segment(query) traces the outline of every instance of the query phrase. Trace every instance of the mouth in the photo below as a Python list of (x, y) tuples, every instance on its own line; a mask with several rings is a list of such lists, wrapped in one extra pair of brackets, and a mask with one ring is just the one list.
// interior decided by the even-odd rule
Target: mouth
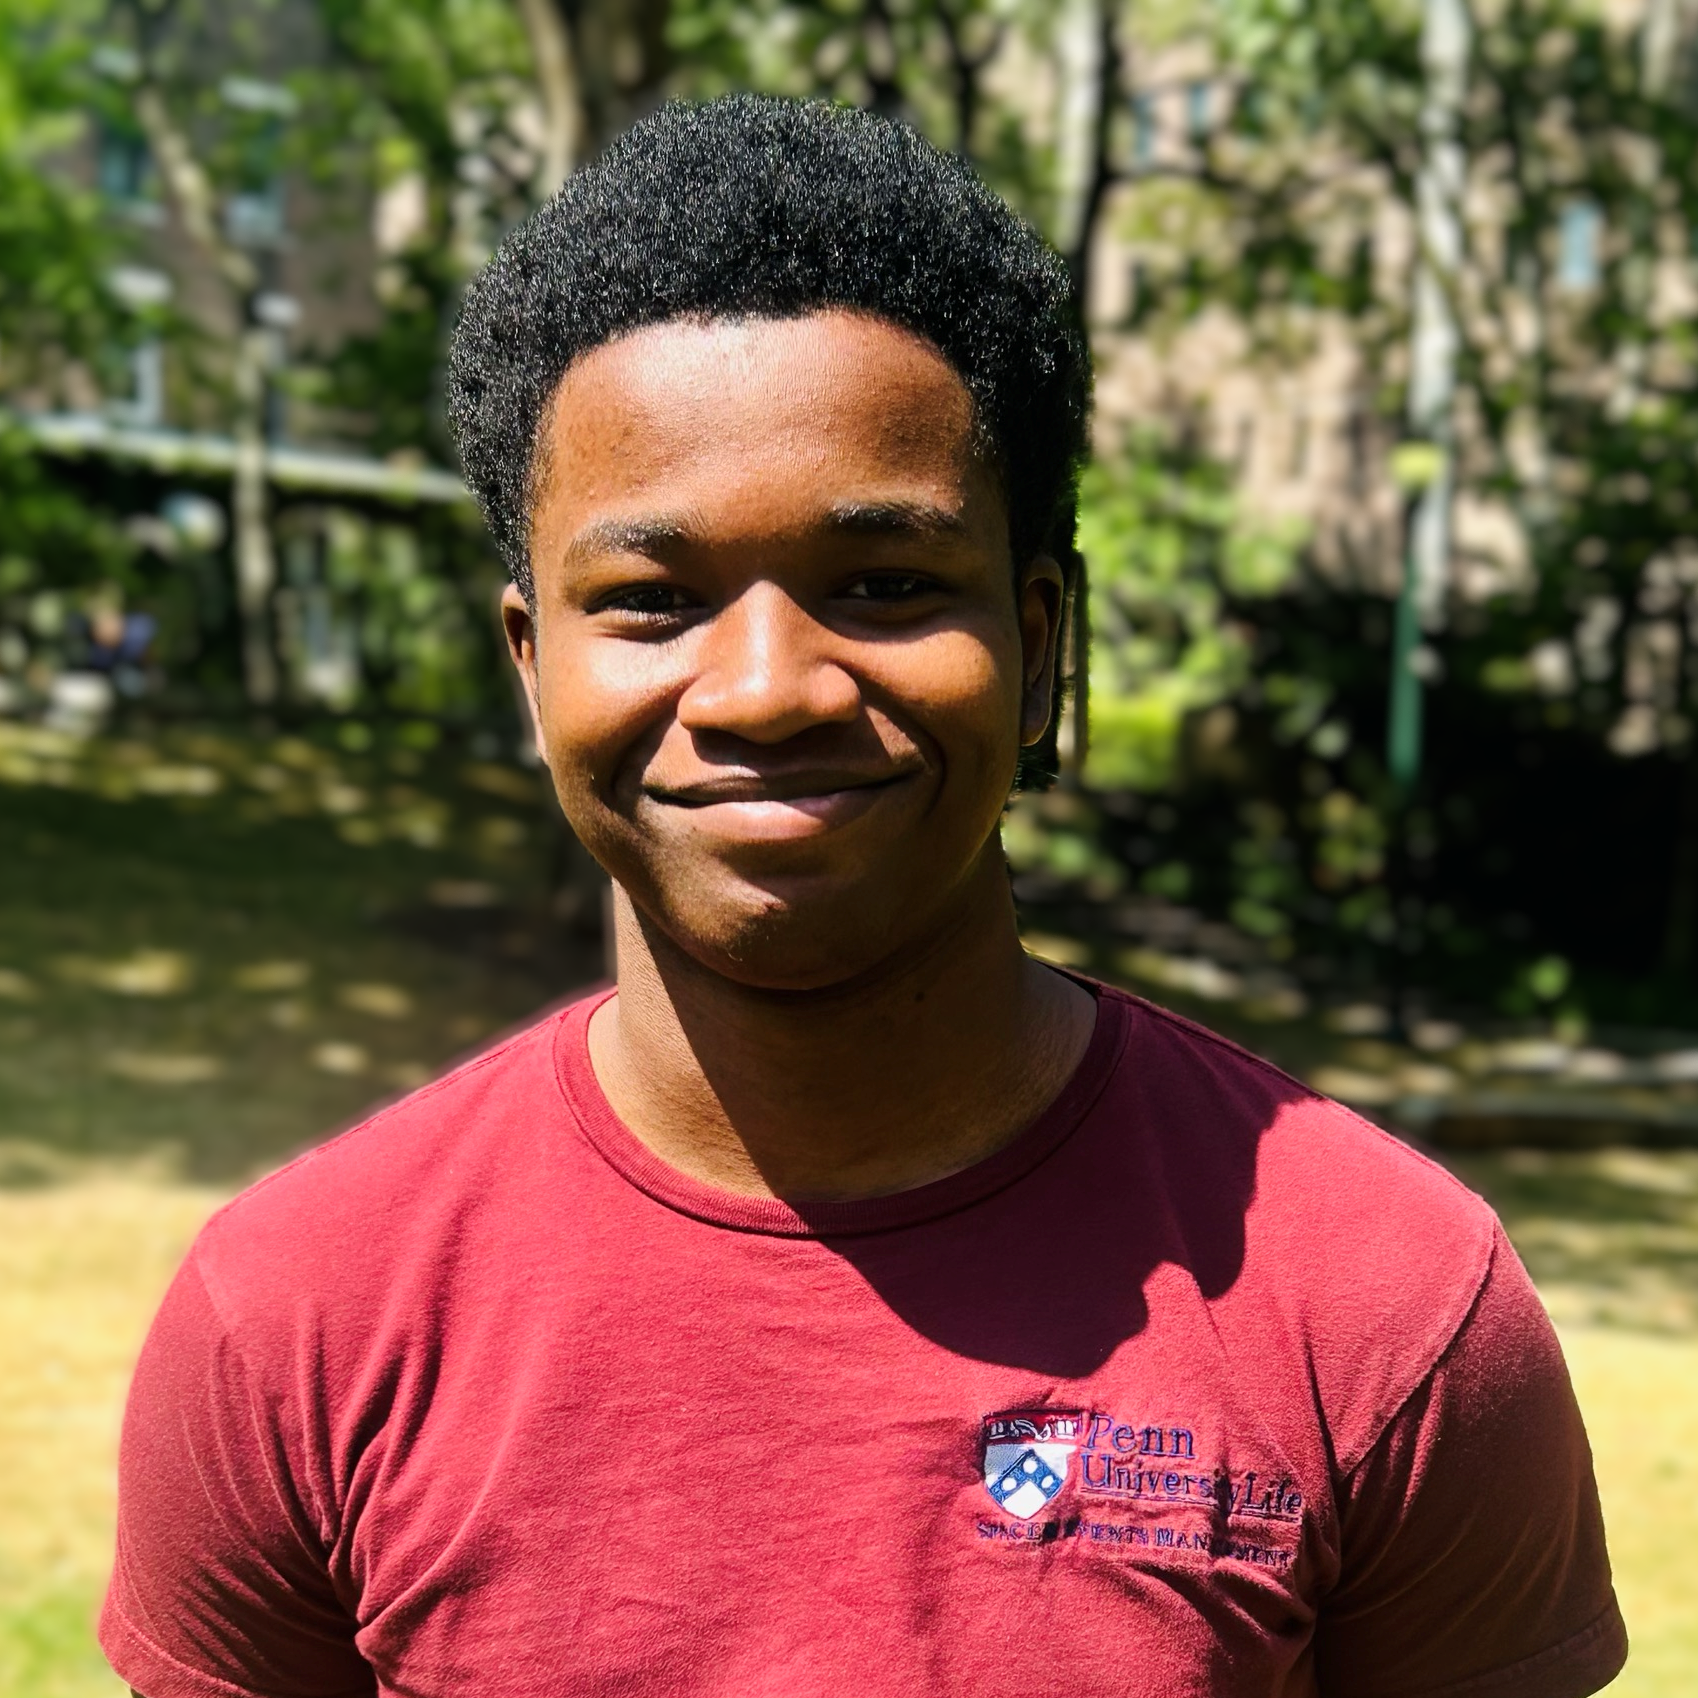
[(683, 787), (644, 786), (644, 795), (650, 802), (687, 812), (692, 828), (720, 837), (752, 841), (781, 841), (813, 837), (844, 826), (872, 811), (891, 792), (915, 775), (900, 771), (877, 776), (830, 772), (786, 774), (769, 778), (733, 775)]

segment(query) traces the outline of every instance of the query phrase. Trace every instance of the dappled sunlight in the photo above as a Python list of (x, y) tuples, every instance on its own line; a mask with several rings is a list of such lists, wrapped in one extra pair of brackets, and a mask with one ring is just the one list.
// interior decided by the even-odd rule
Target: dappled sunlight
[(61, 956), (51, 964), (58, 975), (69, 983), (85, 985), (116, 995), (147, 998), (177, 996), (188, 990), (196, 972), (191, 957), (180, 951), (144, 949), (125, 957), (105, 959), (75, 955)]
[(477, 910), (495, 906), (500, 901), (500, 893), (495, 886), (484, 880), (435, 880), (426, 890), (427, 899), (436, 907), (447, 909)]
[[(248, 1175), (355, 1119), (372, 1102), (421, 1086), (469, 1050), (596, 975), (600, 950), (556, 918), (549, 792), (533, 772), (430, 748), (406, 726), (362, 737), (271, 736), (170, 726), (153, 737), (78, 736), (0, 721), (0, 802), (8, 823), (8, 877), (0, 887), (0, 1127), (46, 1148), (131, 1155), (166, 1149), (193, 1174)], [(147, 772), (213, 771), (219, 782), (146, 781)]]
[(311, 1065), (328, 1074), (351, 1077), (361, 1076), (369, 1070), (371, 1057), (365, 1047), (355, 1043), (332, 1041), (316, 1045), (310, 1052)]
[(344, 1007), (385, 1020), (404, 1019), (414, 1011), (414, 1001), (410, 994), (397, 985), (379, 982), (345, 984), (338, 990), (338, 1000)]
[(1556, 1318), (1570, 1324), (1605, 1324), (1698, 1336), (1698, 1149), (1652, 1150), (1619, 1147), (1590, 1150), (1517, 1149), (1447, 1157), (1448, 1164), (1496, 1207)]
[(225, 1071), (224, 1063), (212, 1055), (115, 1050), (103, 1057), (105, 1070), (119, 1078), (147, 1085), (172, 1086), (204, 1084), (222, 1076)]
[(1512, 1019), (1477, 1009), (1414, 1010), (1400, 1031), (1385, 996), (1316, 996), (1254, 936), (1168, 900), (1146, 894), (1090, 897), (1017, 871), (1015, 883), (1028, 950), (1043, 959), (1116, 982), (1231, 1035), (1319, 1090), (1407, 1132), (1450, 1147), (1479, 1148), (1534, 1142), (1595, 1146), (1643, 1137), (1656, 1142), (1698, 1141), (1698, 1036), (1667, 1032), (1589, 1032), (1581, 1021)]
[(112, 802), (160, 801), (203, 804), (229, 792), (247, 822), (319, 818), (333, 824), (341, 841), (365, 849), (401, 842), (427, 851), (459, 844), (482, 859), (509, 864), (530, 844), (533, 827), (510, 811), (490, 811), (491, 800), (535, 810), (547, 795), (532, 775), (488, 761), (462, 762), (451, 776), (448, 796), (417, 783), (428, 764), (417, 749), (330, 748), (295, 735), (262, 740), (208, 731), (163, 731), (152, 741), (58, 730), (0, 719), (0, 785), (76, 790)]
[(239, 990), (257, 993), (274, 993), (301, 989), (310, 981), (312, 971), (310, 963), (302, 960), (282, 959), (255, 962), (239, 967), (233, 972), (231, 982)]
[[(7, 952), (0, 976), (0, 1370), (0, 1608), (87, 1617), (104, 1578), (111, 1534), (110, 1461), (126, 1375), (148, 1317), (194, 1226), (234, 1187), (443, 1068), (601, 970), (593, 942), (573, 957), (551, 926), (545, 781), (517, 767), (427, 761), (401, 775), (381, 749), (350, 752), (291, 738), (184, 737), (162, 765), (208, 765), (224, 776), (216, 792), (144, 793), (138, 745), (48, 746), (53, 779), (7, 778), (21, 852), (0, 897)], [(1086, 911), (1030, 908), (1029, 945), (1048, 960), (1115, 978), (1239, 1036), (1292, 1070), (1406, 1127), (1411, 1101), (1638, 1093), (1666, 1107), (1694, 1090), (1687, 1042), (1666, 1034), (1636, 1050), (1605, 1035), (1520, 1029), (1435, 1009), (1398, 1031), (1383, 1001), (1362, 990), (1312, 998), (1255, 940), (1166, 900), (1136, 893)], [(1598, 1450), (1601, 1484), (1617, 1526), (1653, 1484), (1698, 1495), (1663, 1409), (1653, 1433), (1638, 1405), (1651, 1387), (1698, 1383), (1698, 1152), (1611, 1148), (1562, 1152), (1482, 1151), (1447, 1158), (1500, 1209), (1564, 1331)], [(1630, 1615), (1677, 1643), (1666, 1562), (1626, 1541), (1617, 1561)], [(440, 823), (443, 841), (431, 848), (394, 823), (409, 811)], [(360, 812), (324, 805), (336, 784), (361, 792)]]

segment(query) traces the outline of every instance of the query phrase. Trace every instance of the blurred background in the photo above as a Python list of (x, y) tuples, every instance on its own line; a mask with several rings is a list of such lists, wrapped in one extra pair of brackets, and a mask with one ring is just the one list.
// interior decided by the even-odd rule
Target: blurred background
[(1030, 946), (1200, 1017), (1434, 1152), (1497, 1204), (1559, 1323), (1591, 1425), (1636, 1656), (1615, 1690), (1641, 1698), (1698, 1690), (1698, 5), (1692, 0), (187, 0), (0, 0), (0, 1695), (112, 1694), (90, 1627), (110, 1553), (113, 1451), (124, 1383), (151, 1309), (198, 1222), (245, 1181), (602, 974), (602, 886), (530, 763), (492, 612), (501, 574), (443, 432), (441, 362), (462, 289), (504, 231), (624, 126), (665, 98), (744, 88), (829, 96), (901, 116), (965, 156), (1058, 246), (1076, 276), (1097, 364), (1098, 424), (1079, 514), (1092, 631), (1052, 793), (1016, 799), (1004, 831)]

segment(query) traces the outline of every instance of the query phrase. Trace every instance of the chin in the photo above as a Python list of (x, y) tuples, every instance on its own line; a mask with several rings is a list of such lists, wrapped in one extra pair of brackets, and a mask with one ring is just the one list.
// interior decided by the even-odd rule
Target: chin
[(747, 888), (710, 904), (691, 903), (674, 907), (654, 921), (674, 948), (715, 973), (745, 987), (778, 992), (815, 992), (851, 983), (878, 966), (901, 946), (892, 912), (868, 912), (864, 891), (834, 897), (816, 890), (792, 895), (772, 890)]

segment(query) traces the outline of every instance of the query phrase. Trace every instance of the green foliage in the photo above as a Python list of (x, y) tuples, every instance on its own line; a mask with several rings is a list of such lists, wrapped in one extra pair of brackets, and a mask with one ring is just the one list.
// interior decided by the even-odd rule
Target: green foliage
[[(0, 375), (8, 387), (51, 381), (65, 359), (97, 360), (130, 330), (133, 320), (112, 295), (108, 274), (126, 249), (121, 235), (102, 219), (96, 197), (75, 187), (55, 164), (85, 137), (99, 87), (88, 71), (88, 8), (42, 0), (0, 0)], [(28, 624), (27, 603), (40, 592), (125, 577), (136, 557), (113, 512), (86, 486), (41, 458), (15, 423), (0, 416), (0, 600), (21, 624)], [(51, 624), (54, 618), (43, 603), (40, 616)]]
[(1043, 228), (1054, 214), (1053, 149), (1044, 134), (1046, 114), (1016, 100), (994, 74), (1015, 44), (1034, 56), (1044, 51), (1053, 19), (1050, 8), (1020, 0), (675, 0), (668, 28), (684, 92), (701, 96), (738, 88), (849, 101), (908, 121), (939, 145), (969, 156), (998, 190)]
[(373, 279), (380, 315), (377, 328), (350, 336), (324, 358), (325, 400), (352, 418), (371, 449), (379, 453), (428, 449), (437, 459), (452, 460), (440, 402), (446, 343), (464, 286), (504, 229), (524, 214), (532, 200), (528, 144), (513, 131), (529, 95), (532, 71), (526, 37), (514, 5), (502, 0), (319, 0), (318, 13), (332, 50), (326, 69), (306, 80), (301, 132), (304, 153), (355, 155), (362, 178), (376, 194), (406, 190), (416, 218), (401, 247), (384, 257)]
[[(1456, 608), (1447, 650), (1451, 679), (1545, 698), (1560, 723), (1580, 726), (1625, 754), (1690, 745), (1695, 707), (1682, 616), (1693, 586), (1687, 560), (1698, 528), (1689, 470), (1698, 439), (1691, 318), (1668, 294), (1698, 251), (1698, 129), (1688, 48), (1658, 43), (1577, 0), (1511, 0), (1477, 14), (1461, 137), (1470, 173), (1460, 263), (1442, 280), (1461, 328), (1458, 490), (1474, 512), (1497, 516), (1496, 540), (1460, 544), (1475, 587)], [(1408, 327), (1408, 276), (1388, 268), (1387, 199), (1411, 218), (1422, 157), (1421, 8), (1412, 0), (1220, 0), (1210, 13), (1212, 41), (1238, 97), (1193, 166), (1153, 172), (1135, 190), (1131, 227), (1151, 244), (1144, 312), (1155, 329), (1212, 302), (1229, 310), (1264, 357), (1302, 357), (1315, 347), (1322, 314), (1345, 324), (1390, 435), (1399, 433)], [(1388, 470), (1405, 492), (1423, 488), (1437, 469), (1428, 445), (1408, 442), (1392, 453)], [(1649, 670), (1634, 653), (1669, 648), (1675, 651)]]
[(76, 141), (86, 125), (84, 62), (88, 45), (81, 8), (61, 6), (50, 0), (0, 0), (0, 354), (12, 379), (33, 374), (32, 352), (45, 347), (87, 353), (108, 333), (117, 309), (103, 279), (120, 246), (102, 223), (93, 197), (72, 189), (50, 166), (54, 156)]
[(1154, 790), (1176, 781), (1186, 719), (1234, 697), (1249, 677), (1255, 634), (1247, 624), (1225, 616), (1226, 597), (1261, 598), (1287, 590), (1297, 573), (1300, 528), (1257, 521), (1243, 511), (1225, 471), (1182, 442), (1149, 430), (1133, 433), (1118, 453), (1102, 455), (1086, 470), (1081, 489), (1079, 544), (1089, 567), (1092, 644), (1090, 660), (1091, 733), (1087, 776), (1092, 784)]
[(54, 474), (15, 427), (0, 423), (0, 596), (51, 582), (57, 586), (124, 578), (135, 559), (136, 547), (124, 534), (114, 514), (64, 478)]
[(486, 555), (483, 573), (464, 571), (466, 561), (481, 558), (474, 539), (412, 523), (374, 522), (354, 512), (338, 511), (330, 516), (324, 578), (339, 611), (357, 633), (362, 697), (389, 710), (463, 718), (472, 716), (502, 688), (486, 610), (494, 599), (495, 579)]

